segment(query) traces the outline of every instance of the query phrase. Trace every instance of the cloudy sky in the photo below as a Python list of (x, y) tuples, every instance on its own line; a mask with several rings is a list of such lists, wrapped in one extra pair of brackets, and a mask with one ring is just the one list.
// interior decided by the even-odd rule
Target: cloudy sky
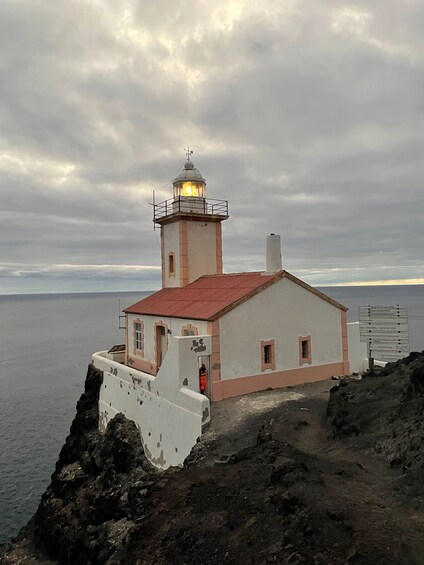
[(160, 286), (159, 232), (153, 232), (151, 201), (153, 188), (158, 200), (171, 197), (169, 182), (183, 164), (185, 146), (194, 148), (193, 160), (208, 182), (208, 197), (229, 199), (231, 218), (224, 224), (224, 264), (226, 272), (264, 269), (265, 236), (272, 231), (282, 235), (284, 267), (313, 285), (385, 281), (424, 282), (423, 238), (424, 179), (424, 5), (422, 0), (245, 0), (212, 2), (200, 0), (0, 0), (0, 293), (154, 289)]

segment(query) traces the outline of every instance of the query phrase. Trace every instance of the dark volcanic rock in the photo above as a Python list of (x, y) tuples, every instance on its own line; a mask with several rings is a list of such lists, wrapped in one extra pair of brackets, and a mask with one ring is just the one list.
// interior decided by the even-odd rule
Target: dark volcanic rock
[[(43, 496), (37, 511), (29, 526), (18, 537), (21, 543), (15, 552), (5, 553), (2, 563), (18, 563), (23, 541), (29, 538), (39, 554), (40, 550), (50, 558), (63, 563), (76, 564), (113, 562), (115, 552), (122, 556), (123, 547), (138, 528), (136, 521), (145, 512), (144, 503), (153, 484), (150, 478), (156, 473), (145, 458), (139, 432), (134, 423), (119, 414), (110, 422), (103, 437), (98, 431), (98, 404), (99, 392), (103, 374), (90, 365), (87, 375), (84, 392), (77, 404), (77, 413), (63, 447), (49, 486)], [(33, 557), (26, 556), (24, 562), (30, 563)]]
[[(50, 555), (65, 563), (105, 563), (120, 548), (138, 528), (136, 521), (145, 511), (143, 504), (152, 483), (149, 479), (154, 472), (145, 458), (138, 431), (134, 423), (128, 420), (119, 413), (109, 424), (104, 437), (100, 437), (89, 427), (84, 427), (85, 441), (79, 442), (84, 448), (76, 460), (61, 467), (60, 460), (52, 477), (51, 486), (44, 495), (35, 517), (35, 537), (37, 542)], [(63, 459), (68, 462), (70, 450), (65, 448), (66, 455)]]
[(390, 363), (378, 373), (379, 377), (360, 381), (345, 381), (331, 390), (327, 411), (328, 419), (333, 436), (337, 438), (356, 436), (353, 441), (357, 447), (372, 449), (385, 458), (392, 469), (397, 469), (400, 475), (395, 482), (395, 493), (407, 498), (417, 506), (424, 506), (424, 353), (414, 353), (395, 363)]
[[(310, 565), (421, 565), (424, 561), (424, 533), (421, 510), (405, 511), (392, 496), (394, 478), (396, 494), (420, 507), (423, 481), (423, 377), (424, 355), (413, 355), (380, 372), (378, 377), (353, 382), (343, 381), (332, 389), (328, 406), (329, 433), (325, 418), (328, 388), (318, 401), (316, 394), (306, 395), (315, 385), (304, 385), (302, 401), (284, 402), (268, 410), (256, 410), (238, 426), (229, 426), (222, 435), (213, 433), (196, 446), (182, 469), (154, 470), (146, 460), (136, 426), (119, 413), (109, 424), (104, 435), (98, 433), (98, 396), (102, 375), (90, 366), (85, 391), (78, 404), (76, 416), (47, 490), (43, 496), (36, 514), (12, 546), (0, 559), (2, 565), (100, 564), (117, 565), (249, 564), (284, 563)], [(237, 404), (236, 399), (223, 410), (229, 425)]]

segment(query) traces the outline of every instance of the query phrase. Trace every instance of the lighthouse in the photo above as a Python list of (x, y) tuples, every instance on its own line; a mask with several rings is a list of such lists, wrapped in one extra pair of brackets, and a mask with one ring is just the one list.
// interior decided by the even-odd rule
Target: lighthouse
[(222, 244), (222, 236), (221, 223), (228, 218), (228, 201), (206, 198), (206, 181), (191, 159), (192, 152), (188, 149), (186, 153), (187, 157), (182, 170), (173, 180), (173, 198), (154, 205), (154, 223), (160, 226), (161, 242), (162, 288), (183, 287), (204, 275), (218, 275), (223, 273)]
[(228, 218), (228, 201), (207, 198), (205, 179), (192, 161), (189, 149), (183, 168), (173, 180), (173, 197), (154, 205), (153, 220), (161, 229), (162, 289), (125, 308), (125, 336), (124, 359), (119, 363), (113, 357), (113, 349), (93, 354), (93, 362), (104, 374), (99, 397), (99, 427), (102, 432), (115, 414), (122, 413), (137, 424), (146, 455), (153, 465), (162, 468), (183, 464), (211, 417), (210, 403), (246, 394), (349, 374), (347, 308), (299, 279), (282, 268), (280, 236), (272, 234), (267, 237), (266, 271), (223, 273), (221, 232), (222, 222)]

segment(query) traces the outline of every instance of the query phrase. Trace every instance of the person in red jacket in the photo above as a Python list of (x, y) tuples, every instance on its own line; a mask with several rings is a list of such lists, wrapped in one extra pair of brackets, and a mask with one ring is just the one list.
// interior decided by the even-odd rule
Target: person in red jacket
[(199, 370), (199, 383), (200, 393), (204, 395), (206, 395), (207, 377), (207, 373), (205, 364), (202, 364), (202, 365)]

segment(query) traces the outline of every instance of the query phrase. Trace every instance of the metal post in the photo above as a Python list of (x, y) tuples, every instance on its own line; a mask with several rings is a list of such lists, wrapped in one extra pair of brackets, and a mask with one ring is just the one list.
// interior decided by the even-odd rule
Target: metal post
[(372, 373), (374, 372), (374, 359), (372, 356), (371, 341), (369, 341), (368, 344), (368, 364), (369, 372)]

